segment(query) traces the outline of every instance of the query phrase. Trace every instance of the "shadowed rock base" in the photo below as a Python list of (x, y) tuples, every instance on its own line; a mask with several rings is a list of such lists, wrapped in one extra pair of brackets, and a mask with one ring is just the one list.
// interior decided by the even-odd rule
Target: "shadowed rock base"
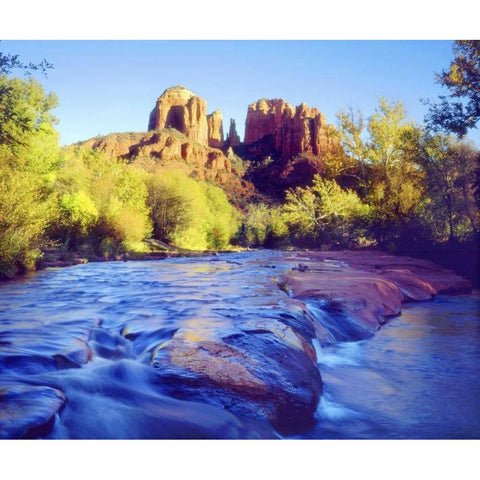
[(66, 399), (63, 393), (56, 389), (44, 386), (14, 385), (11, 384), (7, 386), (0, 385), (0, 438), (5, 439), (34, 438), (47, 435), (50, 431), (54, 422), (55, 414), (59, 412), (65, 404)]

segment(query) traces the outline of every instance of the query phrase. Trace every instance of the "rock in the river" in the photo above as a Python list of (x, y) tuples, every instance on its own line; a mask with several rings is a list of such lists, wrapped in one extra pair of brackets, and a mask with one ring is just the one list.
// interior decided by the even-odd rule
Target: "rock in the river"
[[(202, 401), (226, 408), (233, 413), (269, 420), (274, 426), (282, 431), (298, 431), (311, 423), (322, 392), (322, 382), (316, 363), (316, 354), (306, 334), (302, 335), (288, 325), (273, 319), (244, 322), (227, 330), (224, 325), (216, 329), (215, 321), (198, 323), (178, 331), (172, 339), (160, 345), (152, 355), (152, 365), (170, 394), (178, 398)], [(305, 316), (305, 323), (310, 321)]]
[(56, 389), (44, 386), (34, 386), (19, 384), (0, 384), (0, 439), (7, 439), (35, 438), (47, 436), (53, 425), (56, 413), (62, 409), (66, 401), (64, 394), (60, 391)]
[(87, 343), (91, 332), (95, 325), (95, 321), (77, 322), (56, 322), (38, 325), (34, 322), (3, 324), (0, 330), (1, 347), (0, 352), (0, 372), (12, 372), (32, 375), (58, 369), (73, 368), (79, 368), (88, 362), (93, 355)]
[(401, 311), (401, 302), (430, 300), (437, 293), (468, 293), (472, 287), (470, 282), (450, 271), (429, 261), (391, 255), (376, 251), (344, 251), (340, 252), (307, 252), (302, 254), (312, 262), (304, 272), (294, 272), (284, 275), (282, 282), (290, 288), (295, 298), (315, 299), (323, 301), (326, 309), (332, 308), (350, 322), (372, 333), (379, 328), (388, 318), (398, 315)]

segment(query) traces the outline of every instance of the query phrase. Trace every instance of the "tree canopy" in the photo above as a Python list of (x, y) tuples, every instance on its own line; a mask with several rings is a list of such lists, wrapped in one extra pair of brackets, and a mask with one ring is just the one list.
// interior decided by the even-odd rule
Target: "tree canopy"
[(451, 93), (448, 97), (444, 96), (439, 97), (439, 102), (430, 105), (430, 110), (426, 118), (427, 125), (434, 131), (444, 131), (451, 132), (460, 136), (464, 136), (468, 130), (474, 128), (480, 119), (480, 40), (461, 40), (455, 42), (454, 49), (455, 56), (448, 69), (437, 74), (436, 81), (449, 89)]

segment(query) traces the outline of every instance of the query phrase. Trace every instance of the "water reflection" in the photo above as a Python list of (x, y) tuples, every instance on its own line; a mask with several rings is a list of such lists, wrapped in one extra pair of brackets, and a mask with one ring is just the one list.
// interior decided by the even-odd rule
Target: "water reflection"
[[(440, 296), (431, 302), (405, 305), (401, 317), (396, 318), (382, 328), (375, 337), (355, 344), (348, 343), (324, 348), (319, 357), (319, 362), (325, 384), (326, 396), (322, 400), (317, 415), (317, 426), (308, 436), (317, 438), (480, 438), (480, 295), (454, 297)], [(355, 412), (359, 417), (348, 422), (340, 421), (328, 414), (329, 401), (342, 408)]]

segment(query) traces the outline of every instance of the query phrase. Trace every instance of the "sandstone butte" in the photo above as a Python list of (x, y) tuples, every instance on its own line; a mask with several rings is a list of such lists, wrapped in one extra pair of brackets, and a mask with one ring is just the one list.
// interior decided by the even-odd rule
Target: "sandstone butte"
[(245, 144), (247, 152), (250, 156), (260, 157), (269, 155), (276, 159), (288, 160), (302, 153), (314, 155), (320, 155), (331, 147), (335, 141), (328, 136), (328, 126), (324, 115), (316, 108), (310, 108), (304, 103), (294, 108), (282, 99), (262, 99), (249, 105), (247, 114), (245, 130)]
[(148, 132), (116, 133), (90, 139), (79, 145), (104, 152), (107, 158), (118, 157), (145, 164), (147, 168), (160, 170), (181, 169), (196, 179), (215, 182), (224, 189), (231, 201), (241, 205), (250, 199), (254, 193), (253, 184), (243, 178), (241, 173), (233, 167), (231, 161), (220, 148), (224, 148), (222, 114), (218, 110), (207, 116), (206, 102), (189, 90), (181, 86), (166, 89), (158, 99), (149, 117)]
[(224, 144), (223, 133), (223, 120), (221, 110), (217, 110), (207, 116), (208, 132), (208, 146), (215, 148), (223, 148)]
[(227, 137), (224, 138), (222, 113), (219, 109), (207, 115), (207, 102), (183, 86), (175, 86), (165, 90), (157, 100), (149, 116), (148, 132), (115, 133), (90, 139), (79, 144), (104, 152), (108, 158), (119, 157), (133, 161), (149, 159), (154, 162), (156, 168), (180, 168), (196, 179), (215, 182), (223, 188), (231, 200), (240, 205), (248, 201), (256, 192), (242, 168), (237, 169), (231, 163), (239, 160), (238, 155), (254, 162), (269, 157), (275, 161), (266, 169), (257, 169), (252, 179), (259, 188), (267, 193), (271, 183), (274, 193), (282, 192), (286, 188), (308, 183), (315, 173), (321, 173), (321, 157), (333, 148), (340, 148), (338, 142), (329, 134), (331, 127), (326, 123), (325, 116), (316, 108), (311, 108), (303, 103), (295, 108), (281, 99), (259, 100), (248, 107), (245, 129), (245, 140), (242, 144), (236, 129), (235, 120), (231, 119)]

